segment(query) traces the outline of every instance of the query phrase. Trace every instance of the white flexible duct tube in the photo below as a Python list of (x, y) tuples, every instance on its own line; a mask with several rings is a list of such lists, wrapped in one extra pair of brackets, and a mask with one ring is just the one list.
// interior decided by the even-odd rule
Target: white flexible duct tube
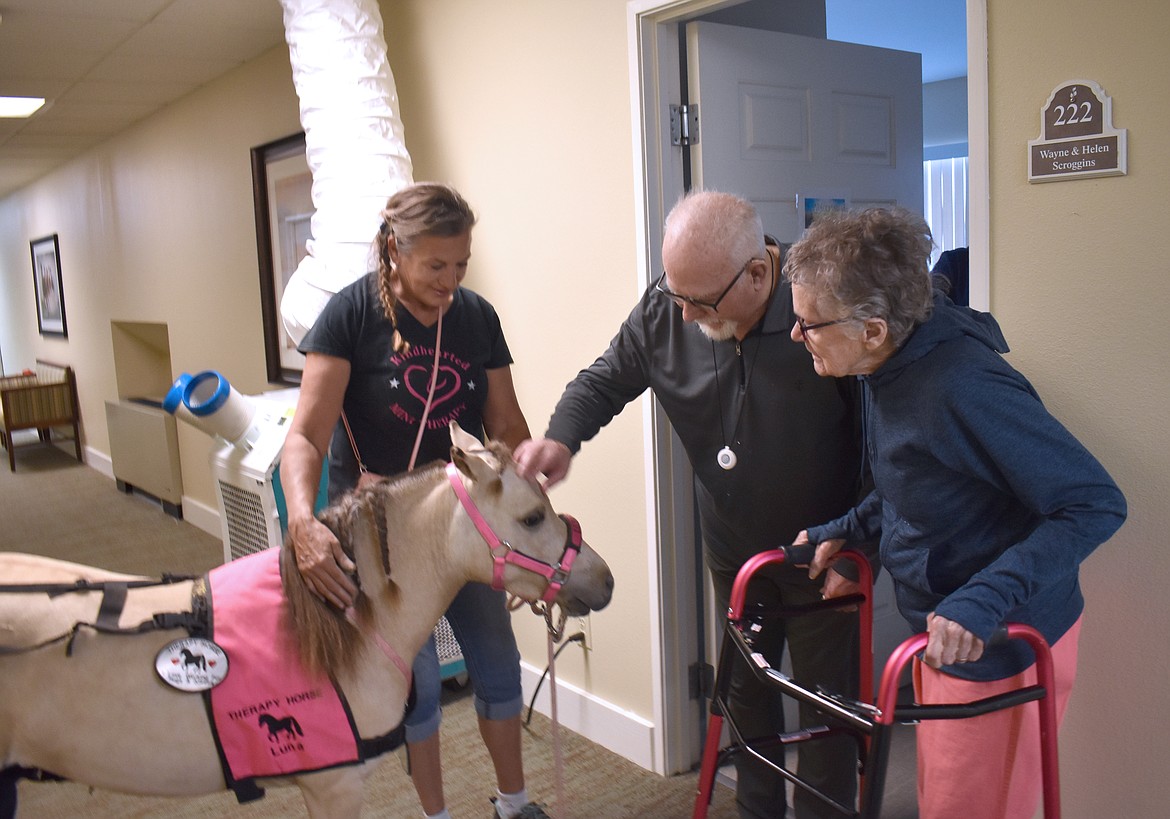
[(297, 344), (315, 321), (330, 296), (369, 271), (369, 247), (379, 224), (379, 214), (389, 196), (412, 181), (412, 166), (405, 144), (394, 80), (387, 59), (378, 0), (281, 0), (294, 84), (300, 101), (300, 120), (306, 135), (306, 153), (312, 177), (312, 199), (315, 209), (308, 251), (286, 288), (280, 306), (286, 331)]

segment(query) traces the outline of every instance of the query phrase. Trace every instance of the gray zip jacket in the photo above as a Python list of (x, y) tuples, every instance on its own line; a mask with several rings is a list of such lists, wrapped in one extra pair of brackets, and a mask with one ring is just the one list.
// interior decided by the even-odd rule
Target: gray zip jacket
[[(701, 526), (712, 567), (732, 572), (752, 554), (790, 542), (809, 522), (839, 516), (857, 502), (860, 472), (859, 417), (855, 379), (819, 378), (805, 349), (788, 337), (795, 320), (789, 283), (780, 280), (778, 264), (775, 292), (763, 320), (741, 341), (713, 342), (682, 319), (682, 311), (652, 287), (645, 292), (603, 354), (568, 385), (554, 411), (545, 436), (565, 444), (574, 453), (642, 392), (651, 388), (685, 448), (694, 471)], [(736, 452), (737, 466), (728, 472), (717, 464), (716, 455), (726, 444)]]

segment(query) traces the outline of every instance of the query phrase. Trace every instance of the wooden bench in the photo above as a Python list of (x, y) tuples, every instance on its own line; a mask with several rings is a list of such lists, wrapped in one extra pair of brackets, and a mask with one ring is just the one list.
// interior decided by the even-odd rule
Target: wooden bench
[(77, 459), (83, 461), (79, 428), (80, 422), (75, 374), (71, 366), (57, 364), (37, 359), (35, 372), (0, 378), (0, 443), (8, 452), (10, 471), (15, 471), (15, 445), (12, 432), (36, 428), (40, 442), (50, 443), (50, 431), (52, 427), (71, 426)]

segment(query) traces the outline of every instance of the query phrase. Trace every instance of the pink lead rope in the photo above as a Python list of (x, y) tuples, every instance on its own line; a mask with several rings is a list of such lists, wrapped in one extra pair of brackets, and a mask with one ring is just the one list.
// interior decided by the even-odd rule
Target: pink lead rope
[[(436, 386), (440, 359), (442, 328), (442, 311), (440, 310), (437, 322), (434, 361), (427, 397), (412, 452), (407, 467), (407, 471), (412, 471), (415, 465), (422, 438), (432, 404)], [(364, 475), (370, 471), (362, 460), (353, 434), (343, 409), (340, 417), (346, 431), (359, 471), (359, 475)]]
[(446, 467), (449, 482), (482, 538), (488, 546), (493, 558), (493, 589), (503, 590), (503, 575), (507, 562), (546, 577), (549, 581), (549, 585), (541, 599), (546, 603), (546, 616), (549, 626), (547, 642), (549, 660), (551, 720), (554, 754), (555, 797), (558, 808), (564, 804), (563, 754), (560, 742), (555, 668), (554, 633), (549, 606), (567, 579), (582, 542), (580, 525), (571, 515), (559, 515), (567, 525), (566, 543), (560, 561), (556, 567), (518, 552), (497, 536), (479, 511), (467, 490), (456, 466), (449, 462)]
[(440, 360), (443, 310), (440, 309), (437, 321), (435, 351), (432, 372), (427, 396), (413, 449), (407, 469), (409, 471), (413, 470), (431, 408), (436, 386)]
[(378, 647), (402, 674), (406, 682), (408, 694), (412, 684), (412, 672), (411, 668), (377, 630), (357, 618), (355, 609), (351, 606), (346, 609), (344, 614), (347, 620), (353, 625), (373, 639)]

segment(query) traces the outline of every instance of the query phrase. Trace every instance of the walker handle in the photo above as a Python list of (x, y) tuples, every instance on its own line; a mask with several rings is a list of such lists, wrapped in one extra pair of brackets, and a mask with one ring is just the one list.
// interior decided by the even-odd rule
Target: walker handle
[(1008, 633), (1008, 623), (1002, 623), (994, 630), (985, 643), (985, 647), (1001, 646), (1008, 642), (1009, 638)]
[(784, 545), (752, 555), (740, 568), (733, 584), (729, 604), (728, 616), (732, 619), (737, 620), (742, 618), (748, 582), (753, 574), (765, 565), (776, 564), (808, 565), (815, 556), (817, 544), (807, 543), (801, 544)]
[[(997, 628), (989, 638), (986, 645), (997, 645), (1006, 639), (1024, 639), (1034, 651), (1037, 685), (1031, 687), (1042, 693), (1038, 701), (1040, 731), (1043, 802), (1045, 819), (1055, 819), (1060, 816), (1059, 770), (1055, 697), (1056, 688), (1054, 667), (1050, 648), (1041, 633), (1029, 625), (1017, 623), (1006, 623)], [(891, 653), (884, 670), (876, 703), (879, 710), (874, 722), (887, 727), (894, 723), (899, 678), (904, 668), (914, 656), (925, 648), (929, 639), (926, 632), (910, 636)]]
[(806, 565), (811, 563), (815, 556), (816, 552), (817, 544), (811, 543), (806, 543), (802, 544), (796, 544), (780, 547), (785, 554), (785, 562), (795, 565)]

